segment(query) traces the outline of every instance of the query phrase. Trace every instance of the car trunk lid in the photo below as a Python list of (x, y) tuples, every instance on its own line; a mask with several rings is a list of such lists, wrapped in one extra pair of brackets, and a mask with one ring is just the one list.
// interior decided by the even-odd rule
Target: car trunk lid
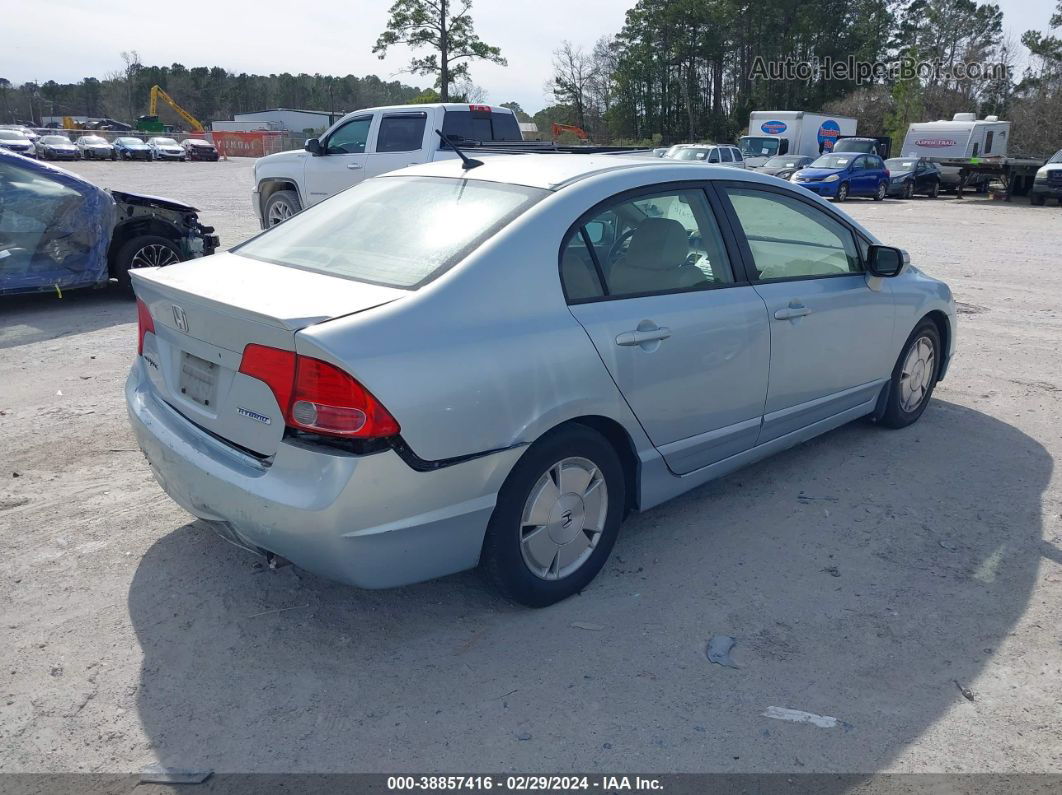
[(132, 271), (134, 290), (150, 314), (155, 332), (144, 336), (143, 351), (149, 377), (159, 398), (203, 429), (260, 457), (274, 454), (285, 430), (282, 408), (268, 385), (239, 371), (245, 346), (251, 343), (294, 352), (296, 331), (311, 325), (376, 307), (407, 295), (405, 291), (254, 260), (226, 253), (161, 268)]

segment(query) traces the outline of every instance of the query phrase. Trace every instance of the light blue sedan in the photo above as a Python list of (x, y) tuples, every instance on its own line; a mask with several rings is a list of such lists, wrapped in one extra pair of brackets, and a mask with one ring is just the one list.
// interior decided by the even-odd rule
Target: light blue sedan
[(720, 476), (859, 418), (900, 429), (922, 416), (955, 348), (956, 320), (951, 291), (819, 196), (754, 172), (664, 160), (603, 155), (523, 154), (421, 165), (365, 181), (225, 253), (160, 269), (133, 270), (139, 317), (139, 351), (125, 387), (132, 427), (161, 486), (188, 511), (249, 550), (364, 588), (397, 586), (480, 566), (505, 594), (526, 605), (545, 606), (584, 589), (604, 565), (627, 512), (646, 510)]

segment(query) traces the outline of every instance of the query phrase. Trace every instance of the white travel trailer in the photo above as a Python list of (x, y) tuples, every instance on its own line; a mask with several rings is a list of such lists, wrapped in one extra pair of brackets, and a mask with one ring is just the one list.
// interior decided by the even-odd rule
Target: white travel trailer
[(748, 134), (739, 138), (739, 146), (745, 159), (746, 166), (752, 168), (764, 165), (769, 158), (777, 155), (816, 156), (831, 151), (838, 138), (856, 135), (857, 120), (853, 118), (800, 111), (753, 111), (750, 115)]
[[(994, 115), (979, 121), (974, 113), (956, 113), (953, 119), (911, 124), (905, 138), (901, 151), (903, 157), (925, 157), (935, 159), (951, 159), (1006, 158), (1010, 133), (1010, 122), (1000, 120)], [(952, 188), (957, 187), (960, 181), (960, 168), (955, 166), (941, 166), (943, 186)], [(975, 175), (966, 184), (976, 184), (978, 179)]]

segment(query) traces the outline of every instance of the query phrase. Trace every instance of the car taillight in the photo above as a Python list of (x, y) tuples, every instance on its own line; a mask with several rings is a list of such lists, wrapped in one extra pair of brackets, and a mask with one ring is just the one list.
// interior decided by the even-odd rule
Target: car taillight
[(147, 306), (139, 297), (136, 302), (138, 319), (138, 355), (142, 355), (143, 349), (144, 337), (147, 332), (155, 333), (154, 323)]
[(400, 429), (397, 422), (376, 398), (351, 376), (342, 370), (324, 361), (261, 345), (249, 344), (245, 348), (239, 371), (262, 381), (269, 386), (284, 414), (285, 422), (290, 427), (324, 435), (346, 438), (376, 438), (396, 435)]

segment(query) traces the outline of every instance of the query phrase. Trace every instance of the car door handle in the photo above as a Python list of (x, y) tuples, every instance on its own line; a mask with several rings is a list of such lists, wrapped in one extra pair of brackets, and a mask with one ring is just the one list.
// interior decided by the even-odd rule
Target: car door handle
[(346, 167), (349, 169), (354, 170), (363, 168), (363, 165), (359, 163), (348, 163)]
[(665, 340), (671, 336), (671, 332), (669, 328), (665, 327), (648, 330), (636, 330), (620, 333), (616, 338), (616, 344), (620, 346), (635, 346), (650, 342)]
[(786, 308), (778, 310), (773, 314), (775, 318), (781, 320), (793, 319), (805, 316), (812, 313), (811, 309), (802, 304), (791, 303)]

